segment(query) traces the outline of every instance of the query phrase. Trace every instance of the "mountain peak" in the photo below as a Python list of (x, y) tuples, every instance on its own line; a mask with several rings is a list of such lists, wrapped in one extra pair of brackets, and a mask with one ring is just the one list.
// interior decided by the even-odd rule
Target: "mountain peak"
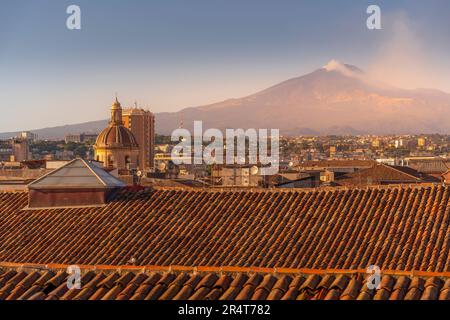
[(337, 60), (333, 59), (331, 60), (322, 68), (328, 71), (338, 71), (344, 69), (346, 69), (345, 64), (344, 64)]
[(338, 60), (332, 59), (322, 68), (328, 72), (330, 72), (335, 71), (347, 76), (354, 76), (359, 75), (363, 73), (362, 70), (355, 66), (342, 63)]

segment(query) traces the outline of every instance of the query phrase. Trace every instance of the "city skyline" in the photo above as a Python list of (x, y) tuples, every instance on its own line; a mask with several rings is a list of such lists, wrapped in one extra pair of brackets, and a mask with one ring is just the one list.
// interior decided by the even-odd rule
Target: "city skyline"
[[(40, 308), (39, 301), (77, 301), (77, 316), (83, 319), (82, 301), (95, 302), (104, 317), (109, 312), (129, 318), (144, 304), (147, 312), (182, 318), (289, 318), (283, 314), (303, 314), (310, 304), (315, 315), (333, 309), (316, 307), (319, 300), (350, 303), (354, 301), (408, 301), (406, 310), (415, 310), (412, 301), (450, 301), (450, 25), (448, 0), (282, 0), (90, 0), (2, 0), (0, 7), (0, 202), (0, 301), (31, 301)], [(36, 315), (43, 311), (16, 307), (11, 315), (26, 309)], [(53, 308), (44, 314), (62, 317)], [(132, 300), (132, 308), (117, 305)]]
[(104, 119), (113, 95), (116, 91), (125, 107), (137, 101), (140, 107), (149, 108), (153, 112), (176, 111), (187, 107), (204, 105), (251, 94), (281, 81), (313, 71), (333, 59), (359, 66), (370, 73), (387, 77), (392, 84), (407, 88), (428, 87), (450, 92), (449, 65), (445, 58), (450, 47), (449, 36), (450, 24), (446, 15), (449, 4), (445, 1), (433, 1), (427, 4), (416, 1), (376, 1), (382, 11), (383, 30), (368, 30), (365, 25), (367, 17), (366, 8), (372, 2), (364, 1), (355, 5), (349, 1), (339, 3), (302, 1), (286, 1), (283, 6), (271, 1), (230, 2), (211, 5), (204, 1), (193, 1), (188, 6), (180, 2), (169, 5), (158, 2), (133, 1), (132, 5), (118, 1), (98, 2), (94, 4), (84, 1), (77, 2), (82, 11), (82, 29), (70, 31), (65, 26), (67, 1), (43, 1), (38, 4), (28, 1), (8, 1), (3, 4), (0, 26), (0, 65), (2, 72), (0, 79), (4, 115), (0, 120), (0, 132), (34, 129), (88, 121)]

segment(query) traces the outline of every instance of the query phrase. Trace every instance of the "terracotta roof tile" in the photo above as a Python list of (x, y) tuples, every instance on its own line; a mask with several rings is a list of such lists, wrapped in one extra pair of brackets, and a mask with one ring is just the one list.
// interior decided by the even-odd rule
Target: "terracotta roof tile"
[(6, 298), (5, 300), (15, 300), (21, 297), (41, 276), (39, 272), (35, 271), (30, 273), (24, 277), (21, 281), (15, 284), (15, 288), (11, 292)]
[(265, 300), (269, 295), (274, 285), (277, 281), (278, 279), (270, 274), (266, 274), (268, 275), (265, 275), (263, 280), (257, 287), (251, 299), (254, 300)]
[(163, 275), (160, 279), (150, 291), (144, 299), (145, 300), (157, 300), (166, 290), (172, 282), (176, 277), (176, 275), (168, 273), (168, 274)]
[(446, 279), (444, 284), (440, 291), (439, 300), (450, 300), (450, 279)]
[(67, 289), (67, 277), (60, 280), (61, 285), (48, 287), (48, 282), (58, 270), (29, 269), (20, 270), (10, 267), (0, 267), (0, 279), (10, 278), (0, 286), (1, 299), (48, 300), (77, 300), (170, 299), (195, 300), (208, 299), (236, 300), (243, 299), (284, 299), (315, 300), (319, 299), (332, 300), (373, 300), (449, 300), (450, 281), (447, 275), (425, 274), (420, 276), (407, 276), (394, 273), (383, 275), (382, 284), (378, 290), (369, 289), (364, 281), (364, 274), (337, 271), (324, 273), (313, 270), (304, 269), (305, 274), (292, 274), (231, 272), (221, 275), (214, 271), (198, 273), (187, 270), (182, 272), (176, 271), (165, 272), (136, 270), (122, 271), (114, 268), (109, 270), (99, 269), (82, 271), (82, 289)]
[(440, 278), (436, 277), (432, 277), (432, 278), (427, 279), (424, 286), (425, 286), (424, 291), (422, 295), (421, 300), (437, 300), (439, 296), (440, 290), (443, 284), (443, 282)]
[(406, 300), (419, 300), (424, 290), (424, 279), (416, 277), (412, 279), (408, 289), (407, 292), (406, 296), (403, 298)]
[(242, 289), (235, 299), (238, 300), (250, 300), (253, 295), (254, 292), (258, 283), (260, 283), (263, 277), (259, 274), (253, 274), (244, 285)]
[(143, 274), (144, 273), (140, 273), (134, 276), (134, 277), (123, 290), (124, 291), (121, 291), (116, 300), (130, 300), (133, 294), (139, 287), (142, 282), (147, 279), (147, 275)]
[(229, 287), (233, 279), (231, 276), (227, 275), (221, 275), (219, 279), (217, 281), (212, 288), (212, 290), (206, 295), (205, 299), (210, 300), (215, 300), (219, 299)]
[(248, 276), (244, 274), (238, 274), (230, 284), (229, 288), (228, 288), (220, 299), (223, 300), (234, 300), (240, 292), (242, 290), (244, 283), (248, 280)]
[(411, 279), (405, 276), (400, 276), (396, 281), (391, 293), (390, 300), (402, 300), (404, 299), (407, 292), (407, 287), (408, 289), (411, 282)]
[(107, 277), (104, 274), (100, 272), (83, 288), (80, 291), (74, 298), (74, 300), (86, 300), (94, 294), (96, 290), (95, 290), (99, 283)]
[(46, 296), (45, 293), (41, 292), (37, 292), (31, 296), (28, 300), (36, 300), (34, 301), (41, 300), (45, 300)]
[(342, 293), (341, 298), (343, 300), (356, 300), (358, 296), (358, 294), (363, 284), (361, 277), (355, 276), (350, 281), (347, 286)]
[(269, 294), (268, 298), (266, 299), (271, 300), (278, 300), (282, 298), (285, 294), (289, 288), (289, 284), (292, 282), (292, 278), (290, 276), (284, 275), (277, 279), (277, 280)]
[[(356, 189), (293, 190), (255, 190), (240, 191), (160, 189), (122, 192), (117, 198), (101, 208), (85, 208), (26, 210), (27, 196), (26, 192), (0, 193), (0, 261), (41, 264), (136, 265), (226, 266), (274, 268), (345, 269), (358, 270), (377, 264), (382, 270), (450, 272), (450, 188), (442, 186), (404, 186)], [(283, 298), (313, 297), (318, 294), (312, 284), (314, 278), (308, 277), (299, 278), (306, 282), (295, 288), (289, 287), (267, 297), (283, 294)], [(117, 286), (109, 295), (118, 295), (128, 287), (130, 279), (116, 284), (117, 278), (111, 275), (104, 279), (91, 297), (101, 299)], [(148, 284), (135, 298), (159, 298), (170, 283)], [(264, 289), (251, 282), (245, 290), (251, 299), (265, 296)], [(213, 288), (236, 298), (247, 279), (242, 284)], [(60, 279), (56, 278), (43, 285), (49, 290), (61, 285)], [(36, 290), (26, 285), (17, 292), (21, 295), (31, 289), (28, 295)], [(203, 290), (197, 294), (212, 298), (218, 294)], [(414, 296), (413, 292), (403, 292), (392, 287), (394, 294)], [(2, 287), (10, 281), (10, 274), (0, 279)], [(66, 293), (62, 287), (54, 296), (60, 298)], [(19, 269), (13, 277), (21, 277)], [(194, 294), (201, 289), (194, 286)], [(335, 290), (342, 290), (342, 286), (337, 285)], [(429, 295), (436, 291), (430, 287)], [(130, 289), (121, 296), (128, 296)]]
[(147, 295), (153, 288), (159, 280), (161, 277), (161, 275), (157, 273), (153, 273), (155, 274), (150, 275), (136, 290), (135, 292), (130, 299), (131, 300), (144, 300), (144, 299)]
[(209, 292), (210, 293), (212, 288), (217, 281), (219, 277), (215, 274), (211, 273), (200, 279), (200, 281), (197, 285), (194, 291), (194, 294), (189, 297), (190, 300), (203, 300)]

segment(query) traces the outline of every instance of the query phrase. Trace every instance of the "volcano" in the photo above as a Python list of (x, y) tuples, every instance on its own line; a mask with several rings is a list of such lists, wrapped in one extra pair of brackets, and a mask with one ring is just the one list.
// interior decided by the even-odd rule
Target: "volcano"
[(169, 134), (178, 126), (182, 118), (184, 127), (191, 130), (194, 120), (202, 120), (205, 129), (209, 127), (218, 129), (235, 128), (278, 128), (283, 135), (362, 134), (401, 134), (424, 133), (450, 133), (450, 94), (436, 90), (428, 89), (407, 90), (391, 86), (378, 79), (373, 79), (358, 67), (332, 60), (323, 67), (311, 73), (282, 82), (260, 92), (242, 98), (229, 100), (205, 106), (187, 108), (175, 113), (157, 113), (157, 132), (161, 134)]

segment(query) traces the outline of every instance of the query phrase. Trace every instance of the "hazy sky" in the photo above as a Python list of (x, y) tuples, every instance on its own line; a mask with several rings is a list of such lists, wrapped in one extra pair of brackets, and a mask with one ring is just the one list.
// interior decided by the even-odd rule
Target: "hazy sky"
[[(450, 0), (390, 0), (386, 1), (342, 0), (312, 1), (291, 0), (70, 0), (1, 0), (0, 5), (0, 132), (39, 128), (108, 118), (108, 109), (117, 91), (123, 105), (130, 105), (135, 101), (155, 112), (169, 111), (216, 102), (229, 98), (245, 96), (287, 79), (315, 70), (333, 59), (359, 66), (396, 85), (407, 87), (432, 87), (450, 92)], [(366, 9), (369, 4), (377, 4), (381, 7), (383, 30), (370, 31), (366, 27)], [(66, 29), (66, 7), (71, 4), (80, 5), (82, 13), (82, 29), (73, 31)]]

